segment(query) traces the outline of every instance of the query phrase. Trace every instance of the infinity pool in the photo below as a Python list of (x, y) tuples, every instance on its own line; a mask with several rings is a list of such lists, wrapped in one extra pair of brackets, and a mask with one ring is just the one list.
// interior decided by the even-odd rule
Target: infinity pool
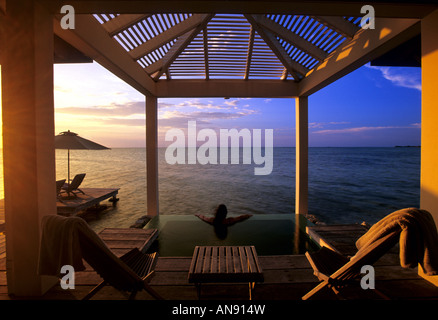
[(192, 256), (195, 246), (200, 245), (215, 245), (219, 246), (236, 245), (254, 245), (259, 255), (275, 255), (302, 254), (307, 251), (314, 251), (318, 249), (317, 245), (301, 232), (295, 223), (295, 215), (277, 214), (259, 214), (253, 216), (247, 220), (235, 224), (220, 232), (216, 232), (215, 228), (211, 225), (194, 216), (172, 215), (160, 215), (154, 218), (147, 224), (145, 228), (154, 228), (159, 230), (159, 236), (153, 248), (159, 252), (160, 256)]

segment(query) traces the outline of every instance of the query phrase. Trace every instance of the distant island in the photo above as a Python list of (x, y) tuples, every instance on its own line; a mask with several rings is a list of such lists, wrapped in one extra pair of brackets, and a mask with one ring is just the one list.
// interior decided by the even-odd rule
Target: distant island
[(421, 146), (413, 146), (407, 145), (409, 146), (395, 146), (395, 148), (421, 148)]

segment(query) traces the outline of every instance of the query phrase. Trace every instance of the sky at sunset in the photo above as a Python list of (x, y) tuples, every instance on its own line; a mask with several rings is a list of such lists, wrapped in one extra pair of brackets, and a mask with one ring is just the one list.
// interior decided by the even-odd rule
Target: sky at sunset
[[(366, 65), (353, 72), (309, 97), (309, 146), (377, 146), (420, 145), (421, 99), (421, 68), (399, 68), (377, 67)], [(91, 64), (60, 64), (54, 66), (55, 94), (55, 133), (71, 130), (84, 137), (111, 147), (145, 147), (145, 97), (95, 62)], [(163, 141), (166, 131), (172, 128), (187, 128), (187, 121), (197, 120), (197, 129), (208, 128), (216, 130), (221, 129), (274, 129), (274, 146), (295, 146), (295, 114), (294, 99), (275, 99), (267, 98), (219, 98), (159, 99), (159, 145), (164, 147), (172, 143)]]

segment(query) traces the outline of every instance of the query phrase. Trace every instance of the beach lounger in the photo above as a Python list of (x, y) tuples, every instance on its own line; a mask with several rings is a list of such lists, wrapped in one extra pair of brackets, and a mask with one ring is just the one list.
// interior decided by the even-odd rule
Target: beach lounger
[(39, 264), (39, 274), (44, 275), (61, 276), (60, 271), (63, 265), (72, 265), (75, 272), (86, 270), (82, 258), (102, 277), (103, 281), (90, 291), (82, 300), (88, 300), (107, 284), (123, 292), (130, 292), (129, 299), (134, 299), (137, 292), (144, 290), (156, 299), (163, 299), (147, 284), (154, 274), (154, 270), (158, 257), (157, 253), (147, 254), (142, 252), (135, 248), (118, 258), (107, 246), (103, 241), (88, 225), (84, 220), (78, 217), (66, 217), (55, 215), (49, 215), (42, 218), (42, 226), (43, 230), (41, 242)]
[(80, 174), (78, 174), (75, 176), (70, 184), (64, 184), (63, 188), (61, 189), (69, 195), (70, 195), (70, 193), (74, 195), (75, 196), (77, 196), (76, 193), (80, 193), (85, 194), (79, 187), (83, 181), (85, 177), (86, 174), (84, 173)]
[(317, 286), (301, 298), (306, 301), (311, 298), (318, 292), (326, 287), (331, 288), (339, 298), (343, 298), (340, 291), (344, 286), (356, 284), (360, 290), (359, 279), (364, 275), (359, 272), (364, 265), (372, 265), (382, 256), (397, 243), (400, 232), (394, 232), (377, 241), (371, 246), (358, 251), (357, 254), (350, 259), (326, 247), (322, 247), (319, 251), (312, 253), (306, 252), (305, 254), (314, 271), (314, 275), (322, 282)]
[[(341, 298), (340, 288), (355, 282), (358, 286), (358, 280), (364, 275), (359, 272), (364, 265), (372, 265), (382, 256), (399, 242), (400, 258), (400, 265), (405, 268), (414, 268), (420, 264), (427, 275), (438, 275), (438, 235), (434, 221), (429, 212), (414, 208), (408, 208), (393, 212), (372, 226), (356, 243), (357, 253), (350, 259), (332, 250), (325, 247), (314, 253), (305, 252), (316, 276), (323, 282), (302, 297), (303, 301), (309, 299), (325, 287), (331, 288)], [(382, 292), (376, 290), (375, 292), (385, 297)]]
[(61, 190), (62, 192), (62, 187), (64, 186), (66, 179), (61, 179), (63, 180), (57, 180), (56, 183), (56, 191), (57, 199), (61, 201), (62, 202), (61, 198), (60, 200)]

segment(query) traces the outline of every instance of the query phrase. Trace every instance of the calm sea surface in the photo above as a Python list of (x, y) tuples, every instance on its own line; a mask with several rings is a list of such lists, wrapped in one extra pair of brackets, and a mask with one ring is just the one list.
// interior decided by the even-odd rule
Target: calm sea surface
[[(390, 212), (404, 207), (419, 206), (420, 160), (420, 148), (309, 148), (309, 213), (326, 223), (359, 223), (363, 221), (374, 223)], [(295, 148), (274, 148), (273, 169), (270, 175), (254, 175), (255, 164), (219, 164), (215, 165), (187, 164), (167, 164), (164, 156), (166, 148), (159, 150), (159, 179), (160, 213), (167, 215), (191, 215), (199, 213), (206, 214), (212, 213), (218, 204), (225, 203), (232, 214), (293, 214), (295, 193)], [(78, 173), (87, 173), (82, 187), (120, 188), (119, 201), (115, 209), (110, 208), (89, 223), (96, 230), (106, 227), (129, 227), (140, 217), (147, 214), (146, 203), (146, 158), (145, 149), (140, 148), (126, 149), (116, 149), (97, 151), (71, 150), (71, 177)], [(67, 151), (56, 149), (57, 179), (67, 178)]]

